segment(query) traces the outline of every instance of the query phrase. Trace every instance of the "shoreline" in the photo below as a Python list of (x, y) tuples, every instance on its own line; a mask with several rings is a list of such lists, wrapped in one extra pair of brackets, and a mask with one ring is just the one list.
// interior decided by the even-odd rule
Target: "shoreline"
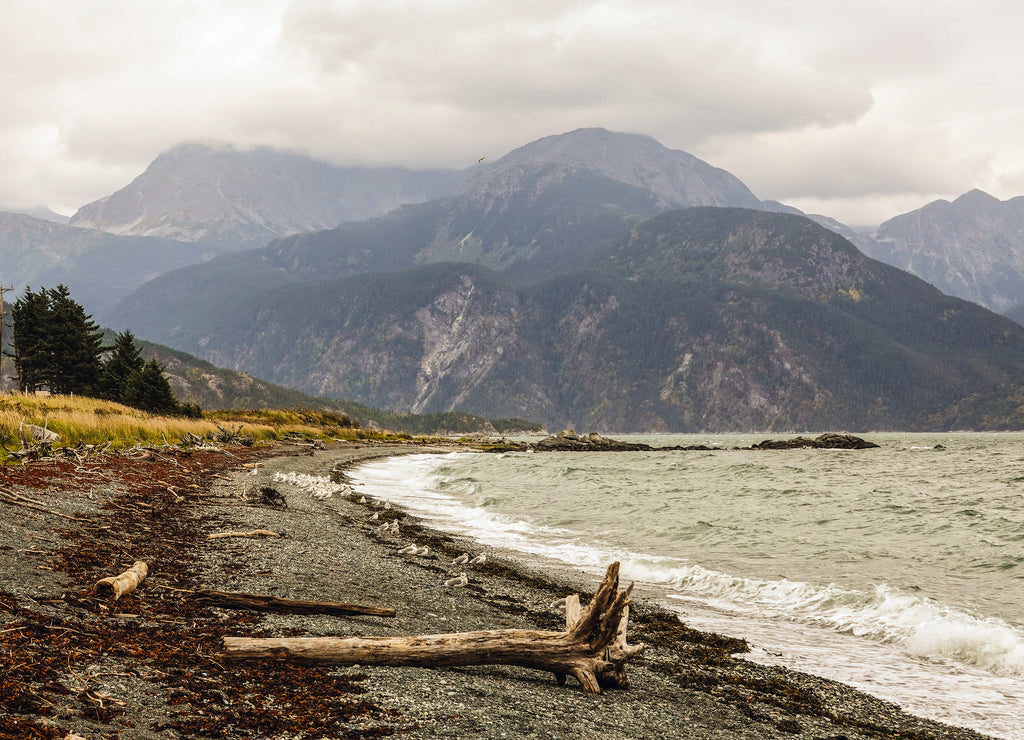
[[(0, 737), (33, 737), (8, 730), (21, 720), (54, 731), (37, 737), (62, 737), (71, 730), (86, 738), (285, 737), (636, 738), (674, 736), (693, 738), (916, 738), (981, 740), (981, 733), (911, 716), (896, 706), (827, 679), (734, 658), (744, 641), (689, 629), (674, 614), (642, 597), (632, 598), (628, 642), (647, 644), (646, 651), (626, 665), (633, 688), (586, 696), (573, 679), (559, 687), (551, 673), (501, 666), (430, 669), (365, 666), (348, 668), (223, 663), (216, 658), (223, 636), (414, 635), (497, 629), (563, 630), (564, 614), (549, 606), (556, 598), (577, 591), (587, 603), (594, 580), (538, 568), (509, 553), (488, 553), (488, 562), (472, 569), (451, 567), (451, 559), (472, 547), (467, 541), (423, 526), (403, 510), (379, 510), (337, 494), (320, 501), (294, 486), (270, 481), (275, 472), (328, 476), (375, 457), (459, 449), (415, 444), (340, 444), (316, 453), (283, 445), (174, 459), (97, 466), (110, 479), (87, 486), (74, 468), (59, 473), (69, 481), (51, 493), (31, 487), (26, 465), (0, 472), (0, 488), (28, 493), (50, 511), (90, 521), (70, 528), (71, 521), (30, 508), (0, 506), (0, 580), (0, 675), (21, 647), (22, 657), (44, 658), (57, 636), (43, 621), (97, 637), (90, 652), (34, 677), (21, 666), (14, 672), (32, 685), (16, 711), (0, 706)], [(258, 614), (196, 606), (187, 594), (200, 588), (257, 593), (294, 599), (344, 602), (396, 608), (396, 618)], [(152, 559), (150, 577), (115, 605), (83, 594), (87, 586), (137, 557)], [(253, 463), (262, 463), (257, 477), (285, 497), (287, 509), (247, 504), (242, 498)], [(284, 535), (279, 538), (205, 540), (213, 531), (267, 529)], [(416, 559), (397, 552), (412, 540), (431, 548), (431, 556)], [(471, 575), (466, 588), (444, 589), (443, 581), (463, 569)], [(400, 521), (399, 535), (376, 532), (381, 519)], [(173, 652), (180, 645), (194, 646), (194, 653)]]

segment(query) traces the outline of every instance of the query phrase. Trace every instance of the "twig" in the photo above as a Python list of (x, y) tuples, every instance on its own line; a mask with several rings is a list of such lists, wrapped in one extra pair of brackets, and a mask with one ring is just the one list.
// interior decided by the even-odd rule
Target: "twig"
[(237, 537), (254, 538), (259, 536), (280, 537), (279, 533), (263, 529), (246, 532), (238, 532), (232, 531), (210, 534), (205, 538), (208, 540)]
[(77, 522), (84, 521), (81, 517), (64, 514), (30, 502), (29, 500), (1, 489), (0, 490), (0, 499), (9, 503), (22, 506), (67, 519)]

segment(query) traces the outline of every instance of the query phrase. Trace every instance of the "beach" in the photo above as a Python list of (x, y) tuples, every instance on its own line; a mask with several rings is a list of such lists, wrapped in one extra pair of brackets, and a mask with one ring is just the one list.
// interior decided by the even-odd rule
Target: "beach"
[[(274, 480), (280, 472), (344, 479), (344, 470), (372, 457), (450, 449), (407, 444), (336, 444), (325, 450), (285, 445), (184, 453), (157, 450), (148, 459), (42, 462), (0, 470), (0, 489), (16, 495), (0, 502), (0, 737), (171, 738), (207, 737), (606, 738), (980, 738), (984, 735), (907, 715), (896, 706), (822, 678), (743, 660), (743, 635), (724, 636), (694, 631), (638, 593), (632, 600), (627, 640), (647, 648), (626, 665), (631, 688), (586, 695), (572, 677), (561, 687), (552, 673), (507, 666), (436, 668), (364, 666), (316, 667), (260, 662), (228, 662), (221, 656), (224, 636), (411, 636), (499, 629), (562, 630), (565, 616), (552, 602), (573, 592), (586, 604), (597, 584), (590, 575), (542, 570), (509, 552), (491, 552), (480, 566), (455, 566), (450, 562), (463, 552), (479, 553), (476, 544), (425, 528), (403, 512), (351, 495), (313, 496), (298, 486)], [(267, 614), (204, 606), (192, 596), (201, 589), (254, 593), (292, 599), (340, 602), (394, 608), (396, 617)], [(138, 559), (148, 563), (149, 574), (137, 590), (116, 601), (90, 590), (98, 579), (121, 572)], [(265, 485), (284, 498), (285, 507), (254, 502), (251, 493)], [(280, 536), (206, 538), (209, 534), (260, 529)], [(426, 557), (399, 554), (411, 541), (431, 549)], [(465, 570), (469, 583), (461, 588), (444, 587), (444, 581)], [(399, 534), (380, 532), (381, 522), (399, 521)]]

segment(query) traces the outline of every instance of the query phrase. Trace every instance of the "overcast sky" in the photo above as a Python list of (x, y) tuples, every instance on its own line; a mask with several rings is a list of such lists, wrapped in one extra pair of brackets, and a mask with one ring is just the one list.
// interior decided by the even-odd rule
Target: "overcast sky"
[(651, 135), (670, 148), (685, 150), (736, 175), (762, 199), (775, 199), (855, 225), (875, 225), (889, 217), (978, 187), (1002, 199), (1024, 194), (1024, 4), (1007, 0), (771, 0), (408, 0), (5, 0), (0, 21), (0, 207), (47, 206), (67, 214), (126, 185), (160, 153), (183, 140), (202, 139), (293, 148), (337, 164), (467, 168), (483, 156), (493, 159), (533, 139), (587, 126)]

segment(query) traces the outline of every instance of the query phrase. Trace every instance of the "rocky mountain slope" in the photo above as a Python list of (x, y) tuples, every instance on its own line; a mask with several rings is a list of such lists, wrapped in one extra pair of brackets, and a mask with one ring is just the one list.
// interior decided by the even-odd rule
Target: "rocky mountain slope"
[(240, 286), (212, 312), (185, 320), (161, 310), (132, 312), (141, 335), (166, 338), (212, 361), (310, 392), (350, 398), (367, 405), (422, 412), (464, 408), (488, 416), (533, 418), (549, 426), (624, 431), (997, 428), (1018, 423), (1017, 407), (1024, 375), (1024, 329), (982, 308), (942, 294), (919, 279), (865, 257), (848, 241), (800, 216), (740, 209), (696, 208), (665, 212), (637, 223), (617, 240), (595, 247), (584, 264), (526, 283), (479, 265), (445, 262), (401, 270), (309, 279), (293, 268), (286, 280), (247, 291)]
[(461, 192), (476, 193), (479, 199), (493, 199), (522, 188), (518, 180), (520, 173), (552, 168), (561, 172), (576, 169), (590, 170), (624, 184), (639, 188), (654, 195), (663, 209), (705, 205), (762, 209), (766, 207), (738, 178), (683, 151), (669, 149), (649, 136), (608, 131), (602, 128), (583, 128), (533, 141), (508, 153), (493, 165), (481, 169), (461, 188)]
[[(0, 259), (12, 267), (4, 277), (16, 286), (65, 283), (97, 314), (105, 313), (119, 298), (153, 277), (228, 252), (246, 249), (283, 235), (314, 232), (315, 238), (281, 242), (280, 259), (314, 264), (316, 260), (296, 255), (310, 244), (353, 242), (361, 254), (346, 253), (350, 273), (448, 259), (471, 260), (503, 269), (514, 261), (528, 273), (532, 268), (522, 250), (542, 251), (558, 243), (562, 262), (578, 260), (577, 250), (597, 239), (620, 234), (632, 215), (647, 215), (679, 205), (733, 205), (761, 208), (755, 196), (733, 176), (685, 153), (668, 149), (649, 137), (584, 128), (521, 147), (498, 161), (462, 171), (415, 171), (398, 168), (340, 168), (291, 152), (263, 148), (246, 152), (223, 144), (188, 143), (164, 152), (132, 183), (107, 197), (83, 207), (71, 218), (71, 228), (56, 228), (40, 216), (33, 220), (11, 214), (0, 216)], [(388, 238), (404, 242), (410, 230), (419, 229), (432, 236), (411, 255), (406, 245), (401, 255), (359, 236), (379, 237), (379, 231), (352, 224), (393, 210), (457, 193), (447, 212), (427, 217), (444, 219), (444, 223), (421, 223), (414, 208), (396, 226), (406, 232)], [(591, 188), (587, 202), (578, 202), (573, 190)], [(328, 230), (341, 222), (347, 225), (334, 236)], [(510, 231), (507, 224), (514, 217), (524, 222)], [(550, 260), (541, 256), (539, 270), (547, 269)]]
[(1001, 201), (979, 190), (973, 190), (951, 201), (938, 200), (919, 209), (888, 220), (867, 238), (856, 240), (866, 254), (919, 276), (947, 293), (970, 300), (1002, 313), (1024, 303), (1024, 196)]
[[(523, 283), (580, 265), (601, 245), (620, 239), (638, 220), (680, 205), (762, 205), (738, 179), (685, 153), (669, 150), (650, 138), (595, 129), (582, 129), (543, 139), (516, 150), (469, 178), (456, 194), (422, 204), (407, 205), (383, 217), (366, 221), (344, 223), (330, 230), (298, 234), (273, 241), (265, 247), (226, 257), (203, 266), (160, 277), (104, 318), (115, 322), (117, 313), (179, 315), (183, 332), (193, 319), (180, 313), (180, 305), (219, 309), (252, 284), (264, 290), (296, 280), (339, 278), (368, 272), (393, 271), (436, 262), (465, 262), (490, 267)], [(667, 197), (682, 198), (687, 203), (669, 203)]]
[(266, 148), (243, 151), (225, 144), (193, 143), (181, 144), (156, 158), (145, 171), (124, 188), (103, 199), (83, 206), (71, 219), (70, 224), (114, 233), (165, 237), (185, 241), (212, 242), (236, 248), (259, 245), (282, 235), (330, 228), (342, 222), (376, 217), (402, 204), (428, 200), (450, 192), (465, 175), (456, 171), (416, 171), (399, 168), (340, 168), (296, 153)]

